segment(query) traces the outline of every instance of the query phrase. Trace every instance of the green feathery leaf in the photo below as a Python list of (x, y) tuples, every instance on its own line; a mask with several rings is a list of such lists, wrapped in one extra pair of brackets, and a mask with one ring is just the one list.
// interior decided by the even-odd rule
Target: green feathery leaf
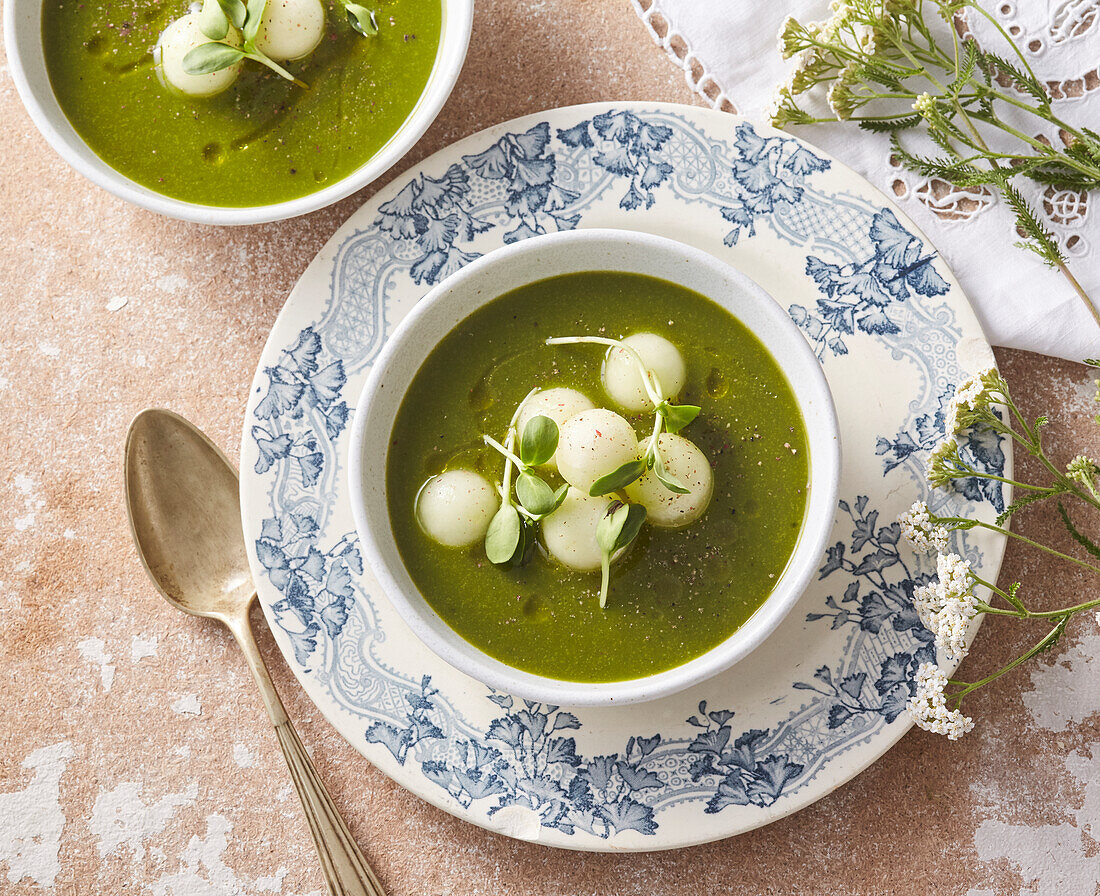
[(1047, 264), (1054, 266), (1064, 262), (1064, 257), (1051, 234), (1040, 221), (1025, 199), (1006, 177), (1000, 187), (1006, 202), (1015, 214), (1018, 227), (1024, 235), (1024, 241), (1016, 244), (1030, 249), (1040, 256)]
[(1041, 107), (1049, 107), (1050, 97), (1044, 85), (1028, 72), (1006, 58), (990, 51), (981, 51), (990, 68), (991, 74), (995, 77), (998, 72), (1008, 77), (1016, 88), (1029, 95), (1037, 101)]
[(975, 41), (966, 41), (964, 45), (965, 49), (965, 54), (959, 66), (958, 74), (950, 86), (951, 94), (956, 97), (969, 85), (976, 66), (978, 55), (977, 47)]
[(1059, 500), (1058, 505), (1059, 513), (1065, 526), (1073, 539), (1079, 544), (1090, 554), (1094, 557), (1100, 558), (1100, 548), (1090, 539), (1077, 529), (1063, 503)]
[(1056, 187), (1062, 189), (1088, 191), (1100, 188), (1100, 177), (1092, 176), (1058, 162), (1045, 162), (1037, 159), (1035, 164), (1021, 166), (1016, 169), (1018, 173), (1040, 183)]
[(859, 120), (859, 126), (865, 130), (878, 133), (894, 133), (916, 127), (923, 121), (922, 116), (916, 114), (909, 116), (876, 120)]
[(1051, 497), (1056, 494), (1064, 493), (1066, 489), (1062, 486), (1045, 490), (1035, 491), (1030, 491), (1010, 504), (996, 519), (996, 526), (1003, 526), (1007, 520), (1020, 510), (1035, 502)]

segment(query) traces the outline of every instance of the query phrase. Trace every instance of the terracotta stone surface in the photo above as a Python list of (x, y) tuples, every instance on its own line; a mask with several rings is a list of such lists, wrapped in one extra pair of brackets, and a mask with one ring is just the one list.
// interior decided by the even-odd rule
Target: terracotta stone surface
[[(122, 442), (129, 419), (147, 404), (165, 405), (189, 416), (235, 457), (248, 385), (273, 319), (301, 270), (370, 190), (307, 218), (249, 229), (215, 229), (176, 222), (130, 207), (82, 180), (48, 148), (21, 107), (6, 68), (0, 68), (0, 240), (0, 442), (4, 469), (0, 489), (0, 888), (9, 894), (308, 894), (323, 887), (300, 809), (244, 664), (226, 633), (168, 609), (147, 582), (130, 543), (121, 496)], [(332, 730), (296, 685), (265, 632), (261, 639), (290, 712), (370, 860), (391, 894), (852, 894), (1093, 894), (1100, 872), (1096, 838), (1100, 829), (1100, 630), (1091, 615), (1077, 620), (1052, 656), (993, 685), (971, 707), (978, 729), (957, 745), (915, 730), (869, 771), (806, 811), (752, 834), (698, 848), (643, 856), (578, 855), (511, 841), (469, 826), (409, 795), (374, 769)], [(657, 99), (690, 103), (697, 100), (623, 0), (479, 0), (469, 61), (449, 105), (398, 170), (459, 138), (515, 115), (591, 100)], [(1100, 453), (1090, 372), (1084, 367), (1016, 352), (999, 352), (999, 361), (1029, 414), (1051, 413), (1050, 442), (1063, 462), (1079, 450)], [(1021, 579), (1036, 602), (1049, 607), (1087, 598), (1096, 582), (1012, 544), (1001, 582)], [(1011, 657), (1038, 636), (1038, 627), (989, 622), (963, 671), (972, 678)], [(1040, 536), (1058, 527), (1046, 510), (1021, 516), (1018, 531)], [(1036, 473), (1034, 461), (1018, 457), (1019, 470)]]

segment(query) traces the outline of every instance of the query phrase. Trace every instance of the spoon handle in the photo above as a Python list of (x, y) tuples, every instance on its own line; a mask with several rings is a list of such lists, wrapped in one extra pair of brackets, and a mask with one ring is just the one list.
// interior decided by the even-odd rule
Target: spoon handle
[(291, 723), (289, 720), (274, 727), (306, 814), (312, 836), (320, 858), (325, 877), (333, 896), (385, 896), (382, 886), (366, 862)]
[(243, 651), (263, 698), (304, 810), (330, 893), (334, 896), (385, 896), (383, 888), (364, 858), (322, 781), (313, 763), (287, 715), (266, 667), (251, 630), (246, 610), (243, 617), (226, 621)]

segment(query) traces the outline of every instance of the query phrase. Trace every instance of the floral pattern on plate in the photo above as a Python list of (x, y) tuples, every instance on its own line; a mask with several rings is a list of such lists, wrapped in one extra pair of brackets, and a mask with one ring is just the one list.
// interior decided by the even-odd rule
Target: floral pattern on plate
[[(469, 821), (515, 836), (580, 849), (661, 849), (701, 842), (754, 828), (813, 802), (869, 765), (909, 728), (903, 711), (916, 667), (935, 652), (911, 602), (912, 588), (930, 578), (929, 562), (904, 547), (894, 517), (919, 497), (991, 519), (1004, 504), (998, 488), (931, 496), (923, 478), (923, 454), (943, 433), (943, 408), (957, 382), (993, 360), (965, 298), (924, 237), (858, 176), (796, 139), (723, 114), (688, 107), (620, 104), (567, 108), (511, 122), (464, 140), (405, 173), (351, 217), (302, 276), (268, 342), (249, 403), (242, 451), (244, 520), (262, 603), (287, 659), (322, 712), (365, 755), (414, 792)], [(583, 710), (522, 702), (467, 679), (426, 651), (391, 610), (359, 554), (347, 499), (347, 417), (386, 334), (429, 288), (463, 265), (500, 245), (557, 230), (609, 226), (660, 233), (710, 251), (755, 277), (789, 312), (819, 354), (837, 402), (845, 460), (833, 540), (814, 583), (774, 635), (750, 657), (708, 683), (648, 705)], [(957, 546), (987, 578), (996, 576), (1004, 540), (979, 531)], [(977, 445), (974, 460), (999, 472), (1011, 462), (1002, 444)]]

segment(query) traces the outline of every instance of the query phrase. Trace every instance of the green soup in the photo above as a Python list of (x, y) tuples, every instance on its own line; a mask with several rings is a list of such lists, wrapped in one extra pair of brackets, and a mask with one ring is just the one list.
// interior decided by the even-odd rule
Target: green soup
[(334, 183), (363, 165), (394, 135), (414, 107), (428, 79), (440, 40), (442, 0), (375, 0), (379, 32), (375, 37), (363, 38), (349, 27), (342, 8), (327, 4), (326, 35), (311, 56), (285, 65), (310, 88), (299, 88), (255, 62), (247, 62), (232, 88), (209, 99), (191, 99), (174, 94), (158, 81), (151, 52), (166, 25), (187, 12), (187, 2), (148, 0), (43, 0), (42, 24), (46, 66), (56, 98), (77, 133), (108, 165), (143, 186), (177, 199), (218, 206), (265, 205), (301, 197)]
[[(707, 651), (739, 628), (766, 599), (787, 563), (801, 529), (806, 500), (808, 457), (804, 425), (791, 388), (771, 355), (740, 322), (708, 298), (669, 282), (632, 274), (592, 272), (556, 277), (525, 286), (496, 299), (458, 325), (428, 357), (411, 384), (398, 413), (388, 453), (387, 482), (392, 525), (403, 561), (423, 597), (456, 632), (486, 653), (514, 667), (560, 679), (597, 682), (631, 679), (675, 667)], [(538, 553), (525, 567), (493, 566), (480, 543), (463, 550), (434, 543), (419, 527), (414, 509), (418, 491), (428, 478), (450, 468), (474, 469), (499, 484), (504, 465), (500, 456), (481, 443), (481, 434), (502, 435), (514, 410), (533, 386), (567, 386), (582, 391), (598, 406), (612, 407), (599, 380), (603, 350), (595, 345), (545, 346), (546, 337), (597, 334), (619, 338), (641, 331), (657, 332), (677, 345), (686, 360), (688, 379), (678, 401), (701, 406), (700, 416), (681, 433), (702, 448), (713, 466), (714, 494), (705, 515), (682, 530), (645, 526), (627, 555), (613, 563), (607, 609), (598, 607), (600, 573), (572, 572)], [(628, 418), (643, 439), (654, 423), (651, 416)]]

